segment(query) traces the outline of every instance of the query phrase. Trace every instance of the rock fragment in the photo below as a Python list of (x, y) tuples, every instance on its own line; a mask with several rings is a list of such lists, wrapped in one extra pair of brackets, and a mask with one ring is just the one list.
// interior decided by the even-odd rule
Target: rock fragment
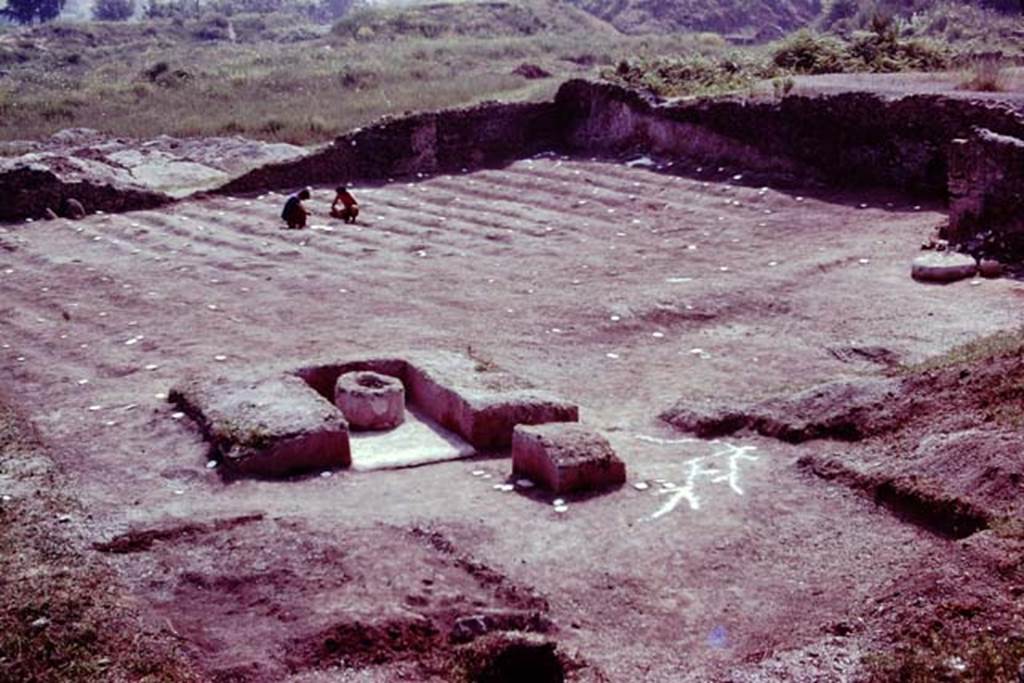
[(915, 258), (912, 264), (911, 274), (914, 279), (923, 282), (948, 283), (972, 277), (977, 273), (977, 264), (974, 258), (968, 255), (950, 251), (928, 253)]

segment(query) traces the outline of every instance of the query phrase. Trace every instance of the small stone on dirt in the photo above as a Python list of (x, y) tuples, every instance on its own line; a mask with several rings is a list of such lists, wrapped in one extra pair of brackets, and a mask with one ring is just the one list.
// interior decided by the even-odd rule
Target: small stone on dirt
[(925, 282), (948, 283), (972, 277), (977, 273), (977, 264), (972, 256), (951, 251), (926, 253), (914, 259), (912, 264), (911, 275), (916, 280)]
[(997, 278), (1003, 275), (1003, 265), (998, 261), (994, 259), (982, 259), (979, 264), (979, 274), (985, 278)]

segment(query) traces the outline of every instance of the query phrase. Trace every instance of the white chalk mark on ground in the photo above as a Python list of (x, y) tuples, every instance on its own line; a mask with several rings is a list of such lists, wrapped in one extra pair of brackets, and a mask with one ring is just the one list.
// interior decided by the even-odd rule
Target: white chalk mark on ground
[[(651, 515), (651, 519), (657, 519), (671, 513), (685, 500), (694, 512), (700, 509), (702, 500), (697, 492), (698, 484), (704, 482), (711, 484), (726, 484), (737, 495), (744, 496), (744, 491), (740, 484), (740, 465), (742, 461), (757, 461), (760, 457), (751, 453), (756, 450), (756, 446), (739, 446), (722, 442), (714, 441), (710, 443), (717, 448), (711, 454), (690, 459), (685, 463), (686, 473), (685, 482), (680, 486), (664, 486), (656, 494), (669, 496), (665, 503)], [(696, 442), (696, 439), (682, 439), (670, 440), (640, 435), (636, 435), (639, 440), (662, 445), (672, 445)]]
[(672, 439), (665, 439), (638, 434), (634, 437), (641, 441), (663, 445), (675, 445), (693, 443), (700, 441), (699, 439), (694, 438)]

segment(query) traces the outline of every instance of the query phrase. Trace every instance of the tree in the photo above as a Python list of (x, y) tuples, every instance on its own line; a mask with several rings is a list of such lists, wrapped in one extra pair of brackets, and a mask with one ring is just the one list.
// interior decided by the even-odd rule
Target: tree
[(30, 24), (36, 21), (43, 22), (55, 19), (59, 16), (64, 7), (66, 0), (6, 0), (7, 6), (0, 10), (0, 15), (22, 24)]
[(93, 9), (93, 18), (100, 21), (124, 21), (132, 17), (135, 13), (136, 5), (135, 0), (96, 0)]

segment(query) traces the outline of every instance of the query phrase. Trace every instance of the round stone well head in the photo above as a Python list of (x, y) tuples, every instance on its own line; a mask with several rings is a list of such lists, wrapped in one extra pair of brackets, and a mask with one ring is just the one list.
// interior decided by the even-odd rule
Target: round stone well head
[(342, 411), (352, 430), (386, 430), (396, 427), (404, 421), (405, 407), (405, 388), (400, 379), (371, 371), (358, 371), (344, 374), (339, 377), (335, 386), (335, 404)]

